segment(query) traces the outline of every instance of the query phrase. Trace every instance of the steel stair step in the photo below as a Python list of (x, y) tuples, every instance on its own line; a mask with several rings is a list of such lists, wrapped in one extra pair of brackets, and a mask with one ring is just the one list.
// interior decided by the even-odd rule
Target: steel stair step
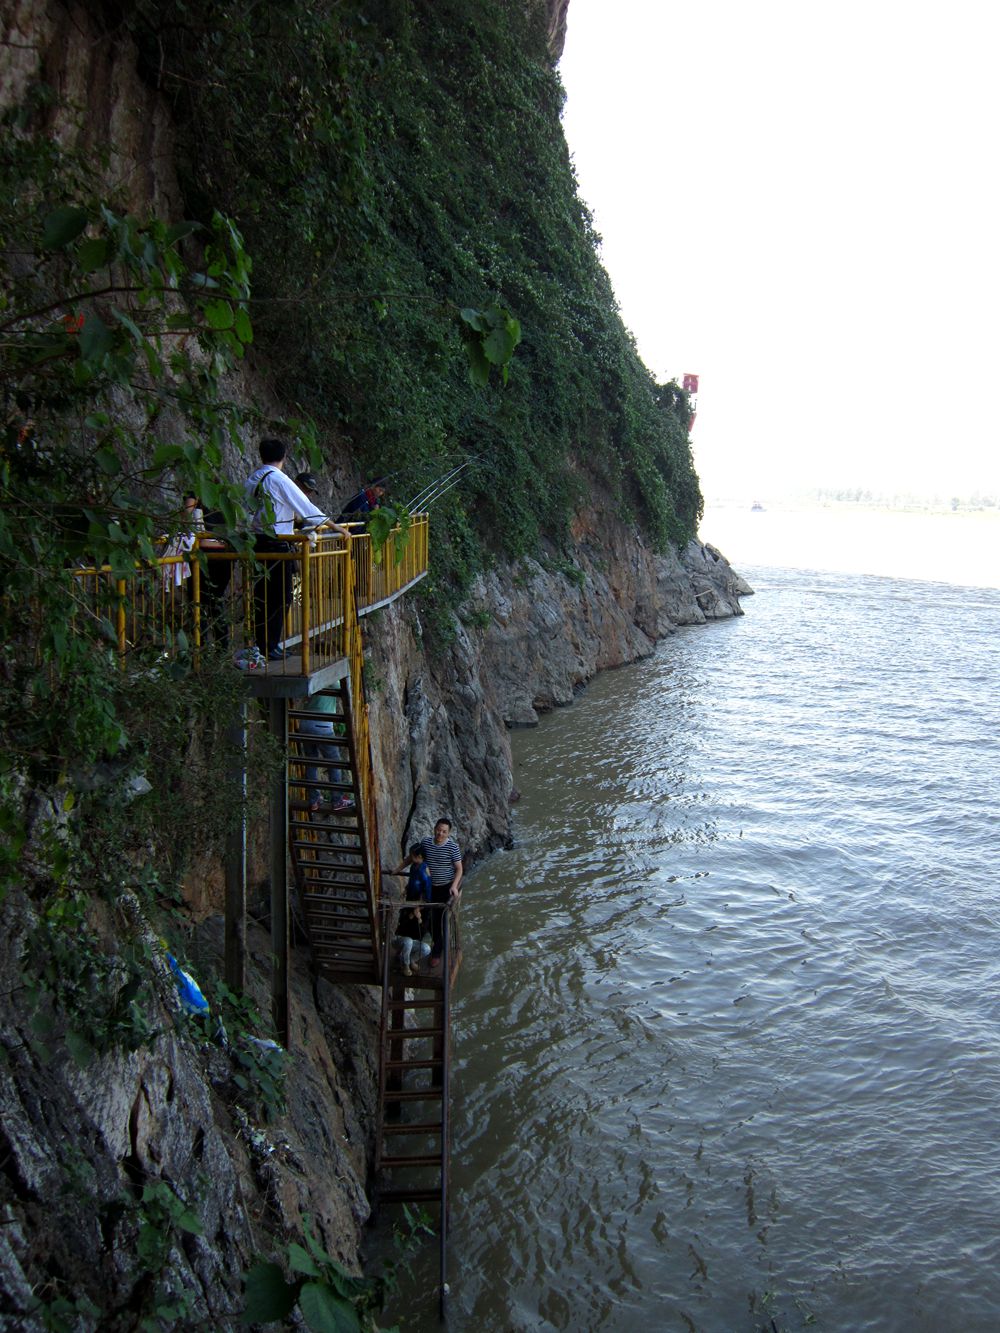
[(440, 1201), (441, 1195), (441, 1189), (416, 1189), (396, 1188), (379, 1190), (378, 1195), (379, 1200), (383, 1202), (431, 1202)]
[(317, 960), (317, 965), (322, 973), (330, 980), (336, 982), (345, 982), (377, 985), (380, 979), (377, 971), (374, 967), (364, 968), (359, 967), (355, 968), (345, 967), (335, 964), (324, 963)]
[[(291, 785), (323, 789), (320, 793), (321, 809), (312, 811), (310, 804), (311, 798), (293, 796), (289, 800), (290, 822), (297, 824), (305, 824), (318, 830), (322, 830), (331, 827), (324, 822), (328, 816), (334, 815), (339, 816), (356, 813), (357, 807), (357, 798), (352, 787), (317, 782), (301, 783), (294, 779), (290, 779)], [(339, 810), (333, 808), (333, 803), (342, 797), (346, 797), (353, 803)]]
[[(312, 913), (318, 918), (328, 918), (335, 921), (347, 916), (363, 913), (366, 918), (372, 916), (368, 899), (360, 894), (354, 897), (342, 892), (335, 895), (326, 893), (314, 886), (322, 882), (307, 879), (302, 896)], [(344, 907), (352, 909), (350, 913), (343, 911)]]
[[(307, 839), (300, 836), (292, 836), (290, 842), (293, 849), (300, 849), (332, 855), (351, 856), (361, 859), (361, 864), (356, 866), (345, 864), (344, 869), (354, 869), (356, 873), (362, 873), (364, 866), (362, 857), (363, 847), (361, 843), (354, 844), (332, 843), (318, 836), (314, 839)], [(292, 835), (298, 835), (307, 827), (318, 835), (328, 835), (333, 834), (343, 837), (359, 837), (359, 831), (309, 824), (291, 827)], [(313, 863), (336, 868), (339, 863), (327, 861)]]
[(362, 922), (371, 923), (372, 917), (367, 904), (363, 898), (354, 899), (346, 898), (335, 900), (332, 904), (328, 898), (321, 907), (309, 900), (314, 896), (307, 891), (302, 895), (307, 916), (319, 926), (338, 927), (341, 922)]
[[(307, 881), (306, 887), (302, 896), (310, 913), (318, 919), (329, 919), (335, 922), (347, 918), (363, 915), (366, 920), (371, 916), (367, 899), (363, 896), (353, 897), (344, 894), (330, 895), (309, 886), (317, 881)], [(345, 912), (343, 908), (351, 908), (352, 912)]]
[[(306, 915), (318, 922), (347, 920), (370, 921), (370, 915), (364, 911), (347, 912), (342, 910), (332, 911), (322, 907), (317, 907), (308, 901), (312, 895), (307, 893), (304, 896), (306, 900), (305, 905)], [(366, 905), (362, 899), (350, 899), (344, 898), (333, 901), (342, 908), (364, 909)], [(333, 905), (327, 900), (329, 906)]]
[[(332, 891), (337, 889), (363, 893), (368, 896), (368, 886), (361, 880), (347, 879), (339, 877), (334, 871), (342, 869), (345, 874), (356, 874), (351, 868), (325, 867), (312, 862), (303, 862), (302, 870), (310, 872), (310, 877), (315, 883), (329, 886)], [(324, 895), (318, 891), (313, 894), (317, 899), (322, 900)], [(332, 893), (327, 896), (332, 902), (336, 896)]]
[(342, 939), (335, 941), (320, 941), (315, 946), (317, 954), (324, 956), (343, 954), (347, 957), (359, 954), (374, 958), (374, 949), (370, 939), (356, 942), (357, 936), (354, 940)]
[(318, 951), (313, 954), (317, 965), (333, 973), (341, 973), (368, 977), (377, 974), (377, 966), (373, 955), (366, 956), (358, 954), (351, 957), (345, 957), (335, 954), (326, 954)]
[[(335, 912), (320, 910), (313, 910), (307, 903), (305, 911), (306, 918), (317, 930), (330, 929), (339, 929), (342, 924), (355, 924), (364, 925), (370, 932), (372, 928), (371, 916), (363, 911), (349, 912), (345, 910)], [(363, 908), (364, 904), (360, 902), (346, 904), (356, 908)]]
[[(307, 902), (305, 906), (305, 915), (318, 929), (329, 928), (337, 929), (343, 923), (363, 923), (371, 930), (372, 918), (365, 909), (364, 901), (344, 900), (343, 908), (336, 911), (315, 908)], [(348, 907), (356, 910), (347, 911)]]
[[(317, 811), (312, 811), (309, 801), (292, 798), (289, 802), (289, 807), (292, 817), (289, 822), (294, 827), (307, 827), (321, 831), (327, 826), (319, 820), (332, 815), (340, 817), (356, 813), (356, 805), (337, 810), (328, 804)], [(329, 791), (350, 794), (352, 788), (338, 787), (331, 784)], [(309, 787), (323, 787), (327, 784), (310, 782)], [(301, 818), (302, 815), (314, 815), (318, 818)]]
[[(316, 734), (290, 729), (289, 740), (305, 744), (320, 744), (353, 748), (353, 744), (348, 734)], [(335, 726), (347, 726), (348, 718), (343, 714), (323, 713), (296, 709), (289, 711), (290, 720), (300, 719), (310, 721), (333, 722)]]
[(332, 789), (319, 797), (323, 803), (317, 811), (311, 810), (306, 801), (293, 798), (289, 802), (289, 826), (296, 834), (301, 830), (309, 830), (317, 834), (334, 834), (341, 837), (359, 837), (359, 830), (329, 821), (359, 817), (356, 799), (343, 808), (335, 808), (334, 802), (344, 795), (350, 796), (351, 792), (343, 789)]
[(415, 1060), (393, 1059), (388, 1059), (383, 1062), (385, 1069), (402, 1070), (440, 1069), (443, 1063), (441, 1059), (419, 1059)]
[(371, 924), (361, 917), (354, 918), (346, 917), (332, 918), (327, 917), (324, 924), (314, 921), (309, 922), (311, 933), (316, 936), (322, 941), (328, 936), (357, 936), (362, 935), (371, 938)]
[(423, 1135), (440, 1134), (443, 1130), (443, 1122), (421, 1122), (392, 1125), (386, 1124), (382, 1126), (382, 1135)]
[(326, 954), (333, 952), (356, 953), (361, 950), (367, 951), (374, 959), (375, 949), (370, 933), (360, 932), (351, 932), (329, 933), (324, 936), (320, 936), (310, 928), (310, 935), (315, 949)]
[[(315, 852), (322, 852), (328, 855), (337, 855), (355, 858), (363, 864), (363, 855), (360, 847), (348, 847), (304, 840), (292, 839), (293, 848), (308, 850)], [(327, 866), (333, 869), (338, 868), (338, 862), (326, 862), (317, 860), (312, 863), (318, 866)], [(343, 868), (350, 868), (348, 865)]]
[[(299, 848), (316, 852), (320, 851), (328, 855), (338, 855), (356, 858), (363, 863), (362, 851), (361, 847), (334, 845), (329, 843), (293, 838), (290, 844), (295, 848)], [(324, 862), (318, 861), (314, 864), (337, 866), (335, 862)]]
[(386, 1090), (384, 1096), (386, 1102), (407, 1102), (427, 1100), (440, 1100), (443, 1095), (442, 1089), (438, 1087), (424, 1090), (398, 1090), (394, 1091)]
[(410, 1167), (434, 1167), (441, 1169), (441, 1154), (428, 1154), (426, 1155), (382, 1157), (380, 1164), (383, 1168), (390, 1169)]

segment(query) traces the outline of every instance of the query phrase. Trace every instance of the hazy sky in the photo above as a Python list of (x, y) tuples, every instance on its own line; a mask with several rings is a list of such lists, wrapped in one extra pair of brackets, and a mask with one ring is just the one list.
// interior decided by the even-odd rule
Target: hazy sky
[(858, 485), (885, 491), (936, 490), (949, 494), (1000, 490), (997, 327), (1000, 319), (1000, 217), (996, 138), (1000, 120), (1000, 6), (990, 0), (923, 3), (919, 0), (848, 0), (836, 5), (787, 0), (691, 0), (570, 0), (566, 49), (560, 67), (568, 95), (564, 122), (584, 198), (591, 207), (623, 315), (648, 365), (660, 379), (693, 371), (702, 375), (694, 453), (707, 495), (776, 494), (815, 485)]

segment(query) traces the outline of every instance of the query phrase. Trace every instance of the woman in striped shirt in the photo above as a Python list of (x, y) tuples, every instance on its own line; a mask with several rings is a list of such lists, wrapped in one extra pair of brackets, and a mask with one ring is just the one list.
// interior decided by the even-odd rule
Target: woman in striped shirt
[[(435, 825), (433, 837), (425, 837), (420, 843), (425, 863), (430, 873), (432, 889), (431, 902), (444, 905), (460, 899), (460, 887), (463, 875), (462, 857), (458, 844), (451, 836), (451, 821), (447, 818), (440, 818)], [(430, 912), (432, 927), (433, 944), (430, 961), (432, 968), (440, 965), (444, 936), (445, 906)], [(400, 874), (411, 862), (409, 855), (393, 873)]]

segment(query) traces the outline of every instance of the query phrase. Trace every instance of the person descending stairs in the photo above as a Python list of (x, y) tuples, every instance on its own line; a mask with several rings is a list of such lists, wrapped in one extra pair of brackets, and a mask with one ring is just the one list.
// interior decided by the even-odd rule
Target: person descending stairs
[(381, 983), (380, 951), (371, 850), (372, 835), (363, 816), (365, 807), (358, 761), (359, 744), (353, 720), (347, 680), (322, 691), (289, 710), (288, 756), (290, 853), (306, 926), (316, 963), (330, 981)]

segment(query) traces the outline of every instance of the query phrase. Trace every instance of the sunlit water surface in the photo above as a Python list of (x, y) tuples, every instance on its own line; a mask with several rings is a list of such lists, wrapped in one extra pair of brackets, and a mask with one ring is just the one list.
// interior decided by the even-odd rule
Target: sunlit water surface
[[(996, 670), (1000, 592), (847, 574), (745, 569), (757, 592), (741, 619), (678, 633), (645, 662), (599, 678), (575, 704), (516, 737), (517, 843), (470, 875), (463, 903), (464, 960), (456, 1001), (450, 1327), (465, 1330), (690, 1330), (819, 1329), (973, 1333), (1000, 1329), (1000, 907), (995, 900), (995, 808), (1000, 779), (1000, 698)], [(434, 1254), (426, 1251), (393, 1314), (411, 1328), (432, 1328)]]

